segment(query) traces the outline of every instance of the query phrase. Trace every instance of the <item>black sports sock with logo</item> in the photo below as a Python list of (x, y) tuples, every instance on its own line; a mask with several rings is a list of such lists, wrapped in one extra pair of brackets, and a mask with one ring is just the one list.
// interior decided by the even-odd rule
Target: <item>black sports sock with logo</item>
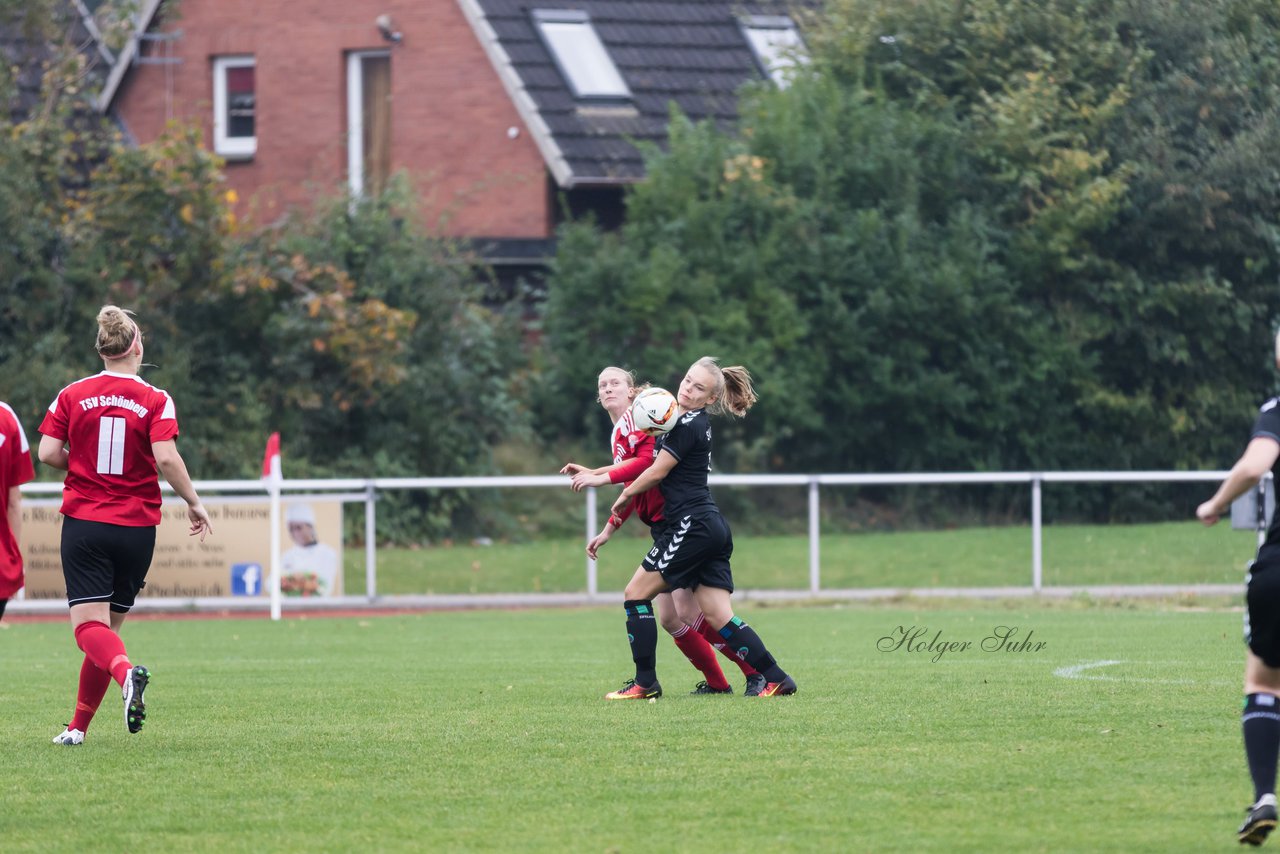
[(637, 684), (647, 688), (657, 683), (656, 668), (657, 625), (651, 600), (627, 600), (624, 604), (628, 635), (636, 670), (635, 680)]
[(1277, 773), (1277, 755), (1280, 750), (1280, 700), (1271, 694), (1255, 693), (1246, 696), (1242, 717), (1243, 739), (1250, 772), (1255, 788), (1255, 801), (1263, 795), (1274, 793)]
[(719, 635), (724, 638), (728, 650), (735, 651), (760, 673), (764, 675), (768, 682), (774, 683), (783, 681), (787, 675), (768, 652), (758, 634), (744, 622), (735, 616), (723, 627), (719, 629)]

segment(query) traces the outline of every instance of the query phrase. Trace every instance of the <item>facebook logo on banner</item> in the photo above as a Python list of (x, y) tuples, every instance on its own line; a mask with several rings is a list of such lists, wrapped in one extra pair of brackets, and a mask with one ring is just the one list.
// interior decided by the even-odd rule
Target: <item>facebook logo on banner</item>
[(261, 594), (263, 574), (261, 565), (256, 563), (238, 563), (231, 566), (231, 591), (233, 596), (256, 596)]

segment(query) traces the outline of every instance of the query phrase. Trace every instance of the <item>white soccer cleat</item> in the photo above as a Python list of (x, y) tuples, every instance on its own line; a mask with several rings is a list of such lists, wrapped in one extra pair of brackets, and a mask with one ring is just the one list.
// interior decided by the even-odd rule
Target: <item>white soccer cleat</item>
[(52, 743), (56, 745), (79, 745), (83, 743), (85, 738), (85, 733), (78, 729), (67, 728), (60, 734), (53, 738)]

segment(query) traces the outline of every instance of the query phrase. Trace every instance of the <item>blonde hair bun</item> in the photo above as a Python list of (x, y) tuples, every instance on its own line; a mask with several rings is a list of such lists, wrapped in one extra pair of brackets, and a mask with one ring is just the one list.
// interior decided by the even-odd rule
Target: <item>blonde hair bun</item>
[(106, 359), (119, 359), (131, 350), (136, 339), (140, 337), (140, 328), (132, 317), (133, 313), (114, 305), (104, 305), (97, 314), (98, 331), (95, 347), (99, 355)]

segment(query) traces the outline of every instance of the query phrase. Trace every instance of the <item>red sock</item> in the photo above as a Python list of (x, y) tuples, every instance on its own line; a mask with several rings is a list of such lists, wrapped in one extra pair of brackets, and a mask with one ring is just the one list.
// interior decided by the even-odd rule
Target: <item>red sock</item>
[(76, 627), (74, 633), (77, 644), (89, 660), (100, 669), (108, 672), (113, 680), (122, 686), (132, 667), (124, 645), (120, 637), (105, 624), (90, 620)]
[(97, 666), (86, 656), (83, 661), (80, 674), (75, 714), (68, 725), (68, 729), (77, 729), (86, 732), (112, 680), (111, 675)]
[(723, 639), (716, 630), (712, 628), (702, 615), (699, 616), (694, 629), (713, 647), (740, 667), (745, 676), (757, 675), (757, 671), (747, 662), (728, 649)]
[(703, 636), (690, 630), (688, 626), (683, 626), (680, 631), (672, 636), (676, 645), (690, 661), (706, 678), (708, 687), (717, 690), (724, 690), (730, 687), (716, 659), (714, 651)]

